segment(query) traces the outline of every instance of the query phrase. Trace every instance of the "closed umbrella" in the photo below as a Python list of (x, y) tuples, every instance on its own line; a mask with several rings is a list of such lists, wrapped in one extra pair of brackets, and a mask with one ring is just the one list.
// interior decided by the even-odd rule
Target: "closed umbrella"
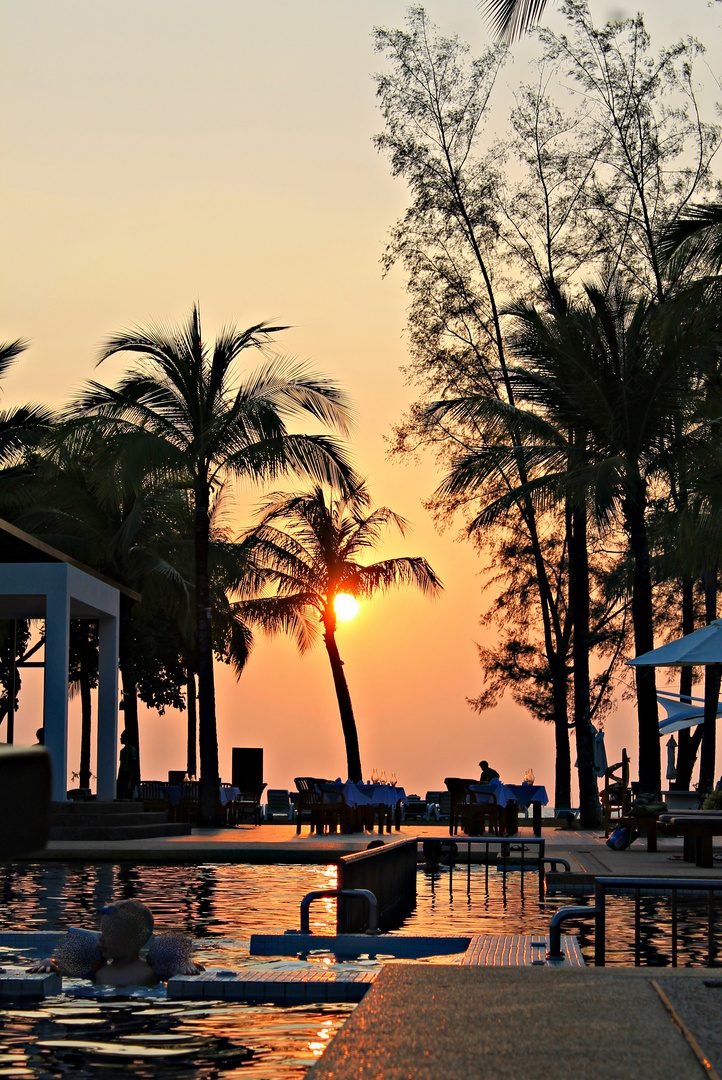
[(672, 734), (667, 742), (667, 763), (666, 780), (674, 780), (677, 776), (677, 772), (675, 764), (675, 752), (677, 744)]
[(593, 771), (596, 776), (601, 777), (605, 775), (608, 766), (604, 738), (604, 732), (596, 729), (593, 741), (594, 759)]

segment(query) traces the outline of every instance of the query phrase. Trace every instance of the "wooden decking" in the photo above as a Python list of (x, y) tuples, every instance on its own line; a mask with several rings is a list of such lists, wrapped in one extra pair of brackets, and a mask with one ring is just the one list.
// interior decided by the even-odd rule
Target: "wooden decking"
[[(462, 966), (487, 966), (500, 967), (547, 966), (546, 954), (549, 943), (548, 935), (539, 934), (517, 935), (480, 935), (473, 937), (462, 961)], [(564, 954), (564, 961), (559, 965), (555, 964), (548, 966), (584, 967), (585, 963), (575, 936), (561, 935), (562, 947)]]

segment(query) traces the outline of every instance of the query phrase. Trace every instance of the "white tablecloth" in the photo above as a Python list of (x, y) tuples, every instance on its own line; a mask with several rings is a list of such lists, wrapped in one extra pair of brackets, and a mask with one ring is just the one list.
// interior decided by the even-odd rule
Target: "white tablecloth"
[(543, 805), (547, 805), (548, 799), (545, 787), (538, 785), (506, 785), (497, 780), (492, 780), (490, 784), (486, 785), (477, 784), (469, 785), (469, 790), (474, 793), (493, 793), (499, 806), (504, 807), (512, 800), (517, 802), (520, 807), (526, 808), (533, 802), (538, 801)]
[(357, 784), (350, 781), (322, 785), (322, 791), (332, 793), (337, 792), (343, 795), (349, 807), (354, 808), (361, 806), (394, 806), (400, 801), (407, 805), (408, 800), (403, 787), (379, 784)]

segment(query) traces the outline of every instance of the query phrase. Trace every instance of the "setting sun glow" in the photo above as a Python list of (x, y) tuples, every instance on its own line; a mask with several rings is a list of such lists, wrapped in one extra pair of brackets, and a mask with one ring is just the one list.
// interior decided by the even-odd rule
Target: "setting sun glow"
[(359, 605), (357, 601), (352, 595), (345, 593), (338, 593), (334, 600), (334, 609), (337, 619), (342, 622), (353, 619), (357, 614)]

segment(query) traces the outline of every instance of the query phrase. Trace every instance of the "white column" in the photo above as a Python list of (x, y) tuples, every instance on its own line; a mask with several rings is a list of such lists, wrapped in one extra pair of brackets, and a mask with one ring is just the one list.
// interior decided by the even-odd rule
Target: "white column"
[(98, 724), (97, 729), (97, 800), (102, 801), (113, 801), (116, 793), (117, 738), (118, 720), (118, 617), (113, 616), (99, 618)]
[(58, 587), (50, 589), (46, 596), (44, 696), (44, 744), (51, 756), (53, 773), (52, 784), (52, 800), (65, 802), (67, 795), (67, 740), (68, 718), (69, 633), (70, 602), (67, 575), (57, 574)]

